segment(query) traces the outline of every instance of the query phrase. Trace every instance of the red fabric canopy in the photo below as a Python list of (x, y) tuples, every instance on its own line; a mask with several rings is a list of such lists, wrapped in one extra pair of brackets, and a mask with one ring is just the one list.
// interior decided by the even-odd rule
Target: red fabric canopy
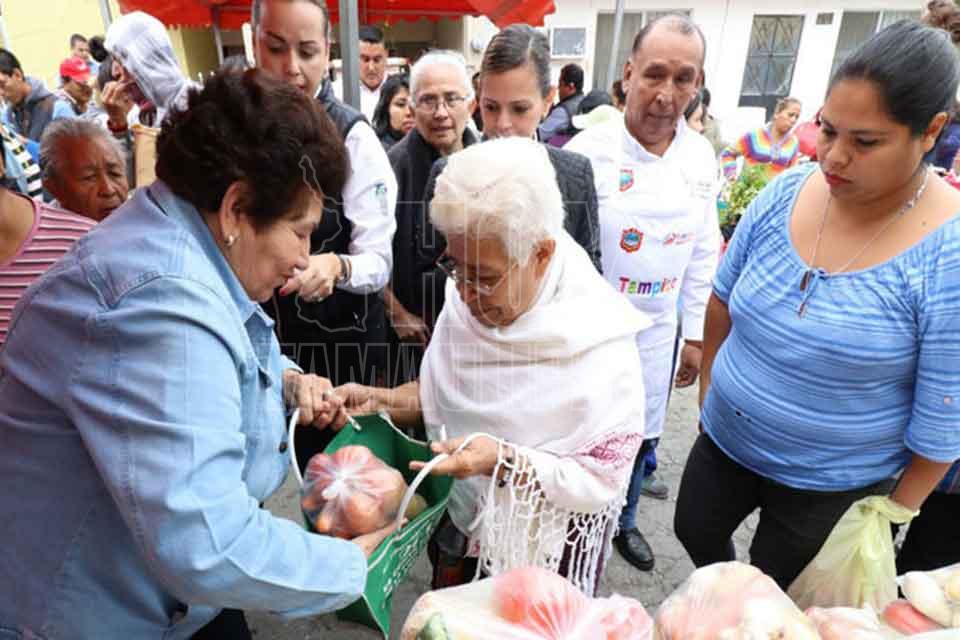
[[(415, 21), (422, 19), (458, 18), (465, 15), (474, 16), (486, 15), (499, 29), (513, 23), (525, 23), (537, 26), (543, 25), (544, 16), (556, 11), (553, 0), (356, 0), (358, 4), (358, 13), (361, 24), (385, 22), (390, 23), (402, 20)], [(224, 29), (238, 29), (250, 19), (251, 0), (119, 0), (120, 9), (125, 13), (138, 10), (151, 14), (168, 26), (209, 28), (213, 23), (213, 7), (220, 7), (220, 26)], [(327, 0), (332, 23), (339, 22), (339, 0)]]

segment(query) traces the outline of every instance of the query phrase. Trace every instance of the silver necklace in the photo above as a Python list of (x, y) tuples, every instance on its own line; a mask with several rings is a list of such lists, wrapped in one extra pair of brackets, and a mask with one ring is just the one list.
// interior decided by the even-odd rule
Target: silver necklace
[[(818, 229), (816, 240), (808, 268), (803, 274), (800, 285), (800, 289), (804, 294), (798, 312), (799, 317), (803, 317), (809, 300), (818, 281), (831, 274), (822, 269), (816, 267), (816, 261), (830, 207), (832, 196), (828, 197)], [(930, 172), (924, 164), (921, 168), (924, 174), (923, 180), (911, 198), (904, 203), (890, 219), (868, 242), (863, 245), (857, 253), (840, 268), (832, 272), (833, 275), (843, 273), (862, 256), (865, 251), (891, 226), (898, 220), (915, 207), (925, 191), (928, 183)]]

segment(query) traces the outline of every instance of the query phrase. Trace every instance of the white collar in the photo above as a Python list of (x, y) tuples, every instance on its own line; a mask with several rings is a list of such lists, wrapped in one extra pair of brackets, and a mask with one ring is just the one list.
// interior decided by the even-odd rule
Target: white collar
[(621, 127), (624, 135), (623, 150), (632, 157), (639, 160), (650, 161), (655, 161), (663, 159), (677, 152), (674, 150), (678, 148), (689, 130), (684, 117), (681, 115), (678, 119), (675, 128), (675, 133), (673, 138), (662, 156), (653, 153), (647, 150), (630, 132), (627, 127), (625, 117), (622, 121)]

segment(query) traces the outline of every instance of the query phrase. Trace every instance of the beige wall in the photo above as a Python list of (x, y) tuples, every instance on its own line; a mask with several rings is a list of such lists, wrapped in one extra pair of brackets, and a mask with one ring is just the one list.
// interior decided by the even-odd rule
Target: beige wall
[[(40, 77), (51, 86), (59, 85), (58, 71), (60, 62), (69, 55), (69, 38), (74, 32), (88, 37), (105, 34), (98, 0), (0, 0), (0, 6), (10, 49), (18, 58), (27, 74)], [(120, 15), (116, 0), (109, 0), (114, 17)]]
[[(58, 71), (60, 62), (69, 55), (69, 36), (76, 32), (88, 37), (105, 34), (98, 0), (0, 0), (0, 6), (11, 51), (17, 56), (28, 75), (40, 77), (52, 88), (59, 84)], [(171, 40), (181, 67), (191, 79), (216, 69), (218, 62), (212, 31), (208, 29), (169, 29)], [(109, 0), (114, 19), (121, 14), (116, 0)]]

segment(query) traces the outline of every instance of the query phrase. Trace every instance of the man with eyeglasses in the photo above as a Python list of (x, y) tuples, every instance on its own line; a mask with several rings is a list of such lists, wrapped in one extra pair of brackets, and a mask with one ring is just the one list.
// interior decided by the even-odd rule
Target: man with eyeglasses
[(469, 73), (461, 55), (450, 51), (431, 51), (420, 58), (411, 70), (410, 85), (416, 127), (389, 151), (388, 156), (397, 178), (399, 192), (396, 210), (397, 229), (393, 242), (394, 261), (391, 283), (384, 291), (388, 319), (391, 326), (392, 352), (395, 364), (390, 387), (417, 377), (421, 355), (443, 303), (444, 274), (435, 265), (444, 248), (442, 239), (436, 234), (428, 218), (428, 203), (423, 200), (433, 162), (479, 141), (467, 125), (473, 107), (474, 95)]

